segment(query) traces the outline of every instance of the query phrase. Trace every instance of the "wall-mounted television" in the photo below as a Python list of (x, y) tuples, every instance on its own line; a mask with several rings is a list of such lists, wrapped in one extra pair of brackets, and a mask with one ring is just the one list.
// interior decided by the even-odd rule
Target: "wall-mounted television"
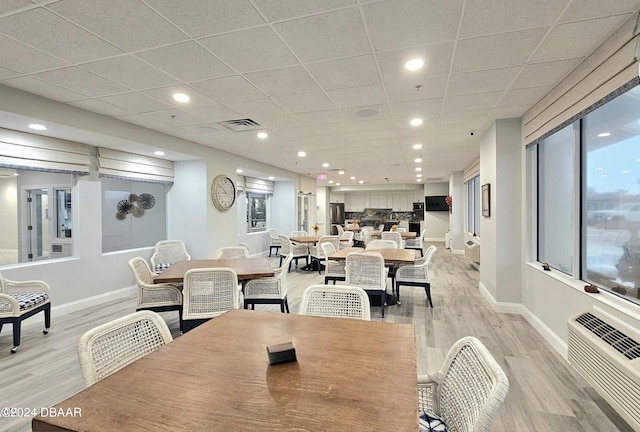
[(446, 196), (442, 195), (443, 196), (425, 196), (425, 211), (448, 211), (449, 209), (447, 205), (445, 200)]

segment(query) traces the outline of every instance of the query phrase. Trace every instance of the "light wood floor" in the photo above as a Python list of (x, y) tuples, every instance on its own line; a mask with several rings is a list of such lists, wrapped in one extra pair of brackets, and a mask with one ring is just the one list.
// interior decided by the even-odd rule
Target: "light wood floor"
[[(402, 305), (389, 306), (384, 320), (389, 322), (412, 323), (416, 328), (418, 373), (428, 373), (438, 370), (450, 346), (461, 337), (472, 334), (482, 340), (504, 369), (510, 381), (509, 395), (494, 424), (494, 430), (507, 432), (522, 431), (632, 431), (629, 427), (542, 338), (521, 316), (494, 313), (478, 290), (479, 273), (470, 267), (464, 256), (453, 255), (437, 242), (438, 250), (433, 260), (432, 293), (434, 308), (428, 308), (423, 288), (402, 287)], [(134, 311), (136, 299), (132, 297), (70, 314), (53, 321), (49, 335), (43, 336), (38, 327), (30, 326), (23, 330), (23, 339), (18, 354), (9, 355), (12, 342), (10, 326), (6, 326), (0, 337), (0, 407), (40, 408), (52, 406), (84, 388), (76, 352), (76, 344), (81, 334), (93, 327)], [(324, 282), (318, 273), (295, 270), (288, 277), (291, 313), (297, 313), (302, 290), (309, 285)], [(30, 419), (0, 419), (0, 431), (31, 431)], [(179, 337), (177, 313), (162, 313), (175, 337)], [(379, 307), (372, 307), (372, 319), (382, 320)], [(279, 311), (278, 306), (258, 305), (257, 309)], [(393, 373), (393, 359), (379, 359), (388, 364), (389, 373)], [(273, 266), (277, 267), (278, 259), (272, 259)]]

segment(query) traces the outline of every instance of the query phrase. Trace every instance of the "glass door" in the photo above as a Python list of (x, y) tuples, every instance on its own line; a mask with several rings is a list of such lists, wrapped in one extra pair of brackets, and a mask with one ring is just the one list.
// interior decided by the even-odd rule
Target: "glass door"
[(309, 233), (309, 196), (305, 195), (298, 195), (298, 202), (297, 209), (298, 207), (297, 222), (298, 230), (303, 230)]
[(40, 260), (49, 258), (50, 242), (50, 231), (49, 227), (50, 223), (48, 189), (31, 189), (27, 191), (27, 205), (28, 223), (27, 227), (28, 235), (28, 261)]

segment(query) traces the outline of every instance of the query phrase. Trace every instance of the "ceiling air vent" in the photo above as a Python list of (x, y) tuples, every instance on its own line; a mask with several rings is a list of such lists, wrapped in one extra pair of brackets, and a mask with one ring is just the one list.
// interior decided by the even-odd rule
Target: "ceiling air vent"
[(255, 121), (251, 119), (246, 118), (244, 119), (239, 119), (223, 121), (218, 123), (226, 128), (236, 132), (254, 131), (264, 129), (261, 125)]

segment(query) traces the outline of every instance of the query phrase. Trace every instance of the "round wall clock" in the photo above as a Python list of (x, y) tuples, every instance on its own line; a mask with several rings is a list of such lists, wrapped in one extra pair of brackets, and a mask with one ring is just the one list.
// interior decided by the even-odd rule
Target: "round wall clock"
[(221, 211), (226, 211), (232, 207), (236, 198), (236, 189), (234, 183), (230, 178), (224, 175), (217, 175), (212, 183), (211, 190), (211, 198), (212, 202), (217, 209)]

